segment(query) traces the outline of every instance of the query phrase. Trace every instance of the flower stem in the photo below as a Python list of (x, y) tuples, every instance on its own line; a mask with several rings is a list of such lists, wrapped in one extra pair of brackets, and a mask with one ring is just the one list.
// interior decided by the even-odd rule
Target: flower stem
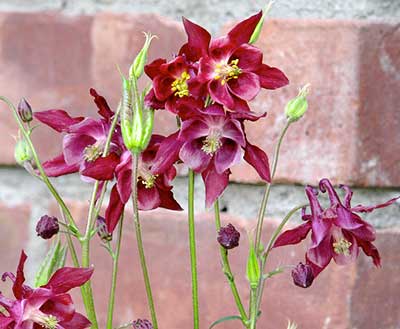
[(250, 329), (254, 329), (256, 328), (257, 314), (258, 313), (257, 306), (257, 295), (256, 297), (257, 292), (257, 288), (255, 288), (251, 287), (250, 306)]
[[(238, 309), (241, 316), (242, 322), (247, 329), (248, 325), (248, 317), (245, 310), (238, 291), (235, 281), (233, 273), (232, 273), (228, 256), (228, 251), (220, 245), (220, 252), (222, 263), (223, 271), (228, 281)], [(220, 216), (219, 199), (217, 199), (214, 204), (215, 221), (217, 233), (220, 230), (221, 226)]]
[(108, 306), (107, 329), (112, 329), (113, 323), (113, 317), (115, 302), (115, 295), (117, 279), (118, 269), (118, 265), (120, 253), (122, 236), (123, 220), (123, 215), (122, 215), (120, 220), (117, 238), (116, 245), (116, 249), (114, 254), (113, 255), (113, 263), (112, 280)]
[(142, 270), (144, 279), (149, 308), (151, 315), (153, 327), (154, 329), (158, 329), (157, 319), (154, 304), (151, 286), (146, 261), (143, 244), (142, 238), (141, 227), (139, 218), (138, 199), (137, 181), (138, 177), (138, 163), (139, 159), (138, 154), (132, 153), (132, 199), (134, 219), (135, 229), (140, 260)]
[(192, 285), (192, 291), (193, 313), (193, 329), (199, 329), (199, 313), (198, 290), (197, 265), (196, 254), (195, 228), (194, 215), (194, 183), (195, 175), (193, 170), (189, 169), (188, 178), (188, 216), (189, 232), (190, 254), (191, 267)]
[(258, 215), (258, 218), (256, 231), (255, 248), (257, 255), (259, 254), (263, 224), (266, 209), (268, 201), (273, 178), (274, 178), (277, 166), (279, 155), (281, 145), (284, 137), (291, 123), (289, 120), (288, 120), (281, 133), (278, 140), (277, 144), (275, 148), (273, 161), (271, 175), (271, 183), (267, 183), (265, 192), (262, 201)]

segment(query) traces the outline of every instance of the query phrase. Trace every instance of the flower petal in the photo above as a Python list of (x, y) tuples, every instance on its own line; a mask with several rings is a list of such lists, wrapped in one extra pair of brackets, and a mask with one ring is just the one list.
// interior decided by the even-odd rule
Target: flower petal
[(221, 139), (222, 145), (218, 150), (215, 155), (214, 160), (214, 165), (216, 170), (218, 174), (221, 174), (231, 167), (240, 162), (242, 157), (241, 147), (233, 140), (226, 138)]
[(211, 80), (208, 85), (208, 88), (211, 96), (213, 100), (225, 106), (230, 109), (234, 109), (234, 107), (235, 103), (233, 98), (229, 91), (227, 84), (221, 84), (221, 80)]
[(117, 184), (115, 184), (112, 189), (111, 191), (109, 203), (105, 215), (107, 228), (108, 232), (112, 233), (114, 230), (120, 219), (122, 213), (124, 209), (125, 204), (121, 201), (120, 196), (117, 189)]
[(331, 237), (332, 236), (328, 235), (317, 245), (308, 249), (307, 254), (308, 259), (313, 263), (322, 268), (325, 268), (329, 263), (332, 258), (333, 249), (332, 246)]
[(183, 21), (184, 27), (188, 37), (188, 43), (183, 46), (180, 51), (180, 54), (184, 53), (190, 61), (195, 62), (207, 52), (211, 38), (210, 33), (200, 26), (183, 17)]
[(368, 206), (358, 205), (352, 208), (351, 210), (355, 212), (372, 212), (373, 210), (386, 207), (396, 202), (400, 197), (400, 196), (391, 199), (384, 203), (372, 206)]
[(256, 27), (262, 16), (262, 11), (259, 11), (258, 13), (240, 22), (231, 29), (228, 34), (229, 39), (236, 44), (239, 45), (249, 42), (252, 35)]
[(257, 74), (249, 72), (242, 72), (237, 79), (232, 79), (228, 81), (228, 85), (230, 90), (237, 96), (242, 99), (249, 101), (256, 97), (260, 90), (260, 80)]
[(311, 222), (307, 222), (305, 223), (300, 225), (293, 229), (287, 230), (279, 235), (275, 242), (273, 246), (273, 248), (289, 245), (291, 245), (299, 243), (305, 239), (311, 229)]
[(159, 189), (158, 192), (159, 192), (160, 200), (160, 207), (172, 210), (176, 210), (177, 211), (183, 210), (181, 206), (179, 204), (174, 198), (172, 191)]
[(155, 77), (161, 73), (160, 69), (161, 65), (166, 63), (166, 60), (161, 58), (159, 58), (148, 64), (146, 65), (144, 69), (145, 73), (149, 76), (149, 78), (153, 80)]
[(119, 162), (119, 157), (115, 153), (111, 153), (106, 157), (100, 157), (94, 161), (90, 162), (85, 161), (81, 173), (84, 176), (90, 177), (99, 181), (112, 180), (114, 177), (115, 169)]
[(261, 87), (265, 89), (269, 89), (272, 90), (280, 88), (286, 86), (289, 82), (288, 78), (285, 75), (282, 71), (277, 68), (271, 67), (265, 64), (262, 64), (261, 68), (257, 70), (256, 74), (257, 73), (259, 77)]
[(246, 71), (255, 71), (259, 69), (262, 64), (262, 60), (263, 56), (261, 50), (253, 46), (246, 44), (242, 44), (239, 48), (235, 50), (231, 57), (231, 61), (232, 60), (238, 59), (238, 66), (241, 70)]
[(56, 294), (66, 293), (73, 288), (81, 286), (89, 280), (93, 274), (94, 268), (83, 268), (63, 267), (55, 272), (50, 279), (46, 285), (42, 286), (44, 288), (50, 289)]
[(348, 233), (345, 231), (343, 231), (344, 238), (349, 242), (351, 243), (351, 244), (348, 251), (349, 251), (348, 255), (344, 254), (338, 254), (333, 251), (332, 253), (333, 255), (334, 261), (339, 265), (347, 265), (352, 263), (357, 259), (359, 252), (359, 247), (356, 239), (352, 234)]
[(73, 165), (82, 162), (85, 148), (96, 143), (96, 139), (90, 136), (75, 133), (64, 135), (63, 142), (63, 153), (65, 161), (68, 165)]
[(367, 256), (370, 256), (373, 260), (374, 265), (377, 267), (381, 267), (381, 258), (378, 250), (371, 242), (367, 241), (363, 241), (357, 240), (359, 245)]
[(158, 190), (155, 186), (151, 188), (146, 188), (142, 181), (138, 181), (138, 205), (140, 210), (151, 210), (159, 207), (161, 203), (160, 195), (159, 194)]
[(188, 167), (192, 169), (196, 172), (201, 172), (206, 169), (211, 159), (211, 156), (203, 151), (202, 148), (203, 144), (201, 139), (198, 139), (186, 142), (182, 147), (179, 153), (179, 157)]
[(52, 177), (56, 177), (73, 173), (77, 172), (79, 169), (79, 164), (77, 163), (70, 165), (67, 164), (64, 159), (64, 155), (62, 154), (52, 159), (47, 161), (42, 164), (44, 170), (47, 176)]
[(184, 143), (185, 142), (178, 139), (179, 130), (164, 139), (161, 143), (158, 150), (151, 169), (153, 174), (159, 174), (164, 172), (170, 168), (179, 158), (179, 153), (181, 148)]
[(59, 132), (67, 132), (70, 126), (78, 123), (84, 119), (83, 117), (78, 117), (72, 118), (67, 112), (63, 110), (59, 110), (55, 109), (56, 110), (49, 110), (37, 112), (34, 112), (34, 117), (38, 120), (50, 127)]
[(24, 265), (27, 259), (27, 255), (25, 253), (22, 249), (21, 253), (14, 283), (12, 288), (14, 296), (18, 299), (22, 299), (24, 294), (24, 290), (23, 283), (25, 282), (24, 269)]
[(132, 159), (130, 151), (126, 151), (121, 155), (120, 162), (116, 168), (117, 186), (121, 201), (125, 204), (127, 203), (130, 197), (132, 190), (132, 168), (131, 170), (132, 163)]
[(190, 119), (182, 122), (182, 124), (180, 132), (178, 138), (186, 142), (193, 140), (198, 138), (207, 136), (209, 132), (209, 126), (203, 120), (199, 119)]
[(152, 87), (145, 97), (144, 101), (145, 105), (149, 108), (156, 109), (164, 109), (165, 107), (165, 102), (161, 101), (158, 100), (155, 95), (154, 90)]
[(225, 120), (225, 122), (222, 128), (222, 136), (230, 139), (234, 141), (241, 146), (245, 146), (246, 142), (243, 130), (241, 125), (239, 121), (235, 120)]
[(153, 80), (153, 88), (156, 98), (160, 101), (164, 101), (173, 94), (172, 86), (171, 86), (174, 81), (173, 77), (162, 75), (157, 75)]
[(114, 113), (110, 108), (105, 98), (97, 93), (95, 89), (91, 88), (90, 90), (90, 94), (94, 97), (94, 101), (99, 110), (98, 109), (98, 114), (104, 118), (108, 121), (111, 121), (111, 119), (114, 114)]
[(256, 146), (251, 144), (247, 141), (245, 148), (244, 160), (250, 164), (257, 172), (262, 179), (268, 182), (271, 182), (271, 177), (268, 157), (266, 153), (261, 149)]
[(91, 323), (86, 317), (81, 314), (77, 312), (75, 312), (72, 319), (70, 320), (66, 323), (61, 322), (60, 325), (65, 329), (85, 329), (89, 327), (90, 327)]
[(202, 172), (202, 177), (205, 185), (206, 199), (206, 207), (211, 207), (217, 198), (220, 197), (228, 185), (229, 181), (230, 170), (227, 170), (221, 174), (217, 173), (215, 167), (211, 164), (206, 170)]

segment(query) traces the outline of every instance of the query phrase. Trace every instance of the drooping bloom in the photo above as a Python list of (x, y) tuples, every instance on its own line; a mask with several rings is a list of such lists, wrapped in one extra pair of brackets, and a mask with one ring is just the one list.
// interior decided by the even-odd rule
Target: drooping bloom
[(294, 284), (302, 288), (306, 288), (310, 287), (314, 279), (314, 276), (313, 271), (311, 266), (307, 264), (300, 263), (292, 270), (291, 274), (293, 279)]
[(228, 250), (236, 247), (239, 246), (240, 234), (232, 224), (228, 224), (227, 226), (223, 227), (219, 230), (217, 240), (221, 246)]
[[(161, 143), (165, 137), (158, 135), (153, 135), (146, 150), (140, 154), (138, 170), (138, 205), (140, 210), (150, 210), (160, 207), (173, 210), (183, 210), (173, 197), (171, 181), (176, 177), (176, 170), (172, 163), (164, 168), (162, 172), (156, 174), (153, 170), (153, 163), (156, 155)], [(120, 156), (120, 161), (115, 170), (115, 174), (117, 181), (111, 191), (109, 206), (106, 211), (106, 220), (108, 231), (112, 233), (118, 221), (126, 203), (128, 202), (132, 192), (132, 160), (131, 153), (127, 150)]]
[(199, 61), (199, 69), (197, 83), (206, 85), (206, 89), (214, 101), (221, 104), (234, 111), (250, 111), (247, 102), (253, 99), (259, 92), (261, 88), (270, 89), (276, 89), (287, 85), (289, 81), (282, 71), (264, 64), (262, 51), (248, 42), (257, 24), (262, 16), (261, 12), (239, 23), (229, 31), (227, 35), (213, 40), (208, 32), (203, 28), (184, 18), (184, 24), (188, 39), (188, 43), (183, 46), (179, 53), (194, 61)]
[(3, 282), (8, 276), (13, 282), (12, 288), (15, 299), (9, 299), (5, 297), (0, 293), (0, 305), (7, 311), (7, 315), (0, 313), (0, 328), (5, 329), (37, 329), (41, 328), (58, 329), (84, 329), (90, 327), (90, 321), (84, 316), (76, 311), (71, 296), (68, 292), (71, 289), (82, 285), (89, 280), (93, 272), (93, 268), (74, 268), (64, 267), (55, 272), (46, 285), (36, 288), (32, 288), (24, 284), (25, 279), (24, 274), (24, 264), (27, 258), (24, 252), (22, 251), (16, 275), (9, 272), (4, 273), (2, 277)]
[(111, 124), (111, 118), (114, 114), (103, 97), (97, 94), (96, 90), (92, 89), (90, 91), (99, 110), (98, 112), (102, 118), (97, 120), (90, 118), (86, 118), (78, 117), (74, 118), (70, 117), (68, 113), (62, 110), (50, 110), (34, 113), (35, 118), (44, 123), (58, 132), (66, 133), (63, 139), (63, 150), (62, 154), (49, 161), (44, 162), (43, 166), (48, 176), (55, 177), (79, 171), (82, 176), (92, 178), (98, 180), (109, 180), (113, 178), (115, 168), (118, 163), (120, 150), (114, 139), (112, 140), (109, 154), (105, 157), (102, 156)]
[(49, 239), (59, 232), (59, 225), (58, 220), (56, 217), (52, 216), (44, 215), (39, 220), (36, 226), (36, 231), (38, 236), (42, 237), (44, 239)]
[(311, 214), (307, 214), (303, 211), (303, 219), (305, 223), (293, 229), (283, 232), (275, 242), (274, 247), (278, 247), (298, 243), (305, 239), (311, 230), (311, 244), (306, 254), (306, 262), (312, 267), (314, 276), (316, 276), (329, 264), (332, 258), (339, 265), (347, 264), (353, 262), (357, 257), (361, 248), (367, 256), (371, 257), (375, 266), (380, 267), (381, 259), (378, 250), (372, 243), (376, 238), (375, 230), (370, 224), (361, 219), (357, 212), (370, 212), (376, 209), (385, 207), (394, 203), (399, 198), (394, 198), (384, 203), (373, 206), (364, 206), (360, 205), (353, 207), (351, 205), (352, 191), (348, 186), (341, 185), (340, 187), (346, 191), (343, 203), (328, 179), (322, 179), (319, 184), (320, 191), (324, 193), (327, 192), (330, 200), (330, 206), (324, 210), (318, 200), (318, 192), (311, 186), (306, 186), (306, 194), (310, 202)]

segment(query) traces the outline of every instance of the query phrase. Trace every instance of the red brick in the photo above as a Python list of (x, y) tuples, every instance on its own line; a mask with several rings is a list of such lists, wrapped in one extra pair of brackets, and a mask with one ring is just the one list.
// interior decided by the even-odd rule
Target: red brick
[[(27, 98), (35, 110), (55, 108), (75, 109), (74, 113), (88, 113), (88, 103), (91, 98), (87, 95), (91, 80), (90, 69), (92, 47), (90, 36), (92, 17), (67, 17), (52, 13), (29, 14), (19, 13), (0, 13), (0, 63), (1, 67), (0, 84), (1, 94), (9, 98), (16, 104), (21, 96)], [(8, 164), (14, 163), (13, 155), (14, 141), (12, 137), (17, 134), (16, 127), (10, 113), (3, 103), (0, 106), (0, 132), (4, 137), (1, 148), (1, 164)], [(59, 137), (50, 129), (44, 128), (37, 131), (33, 135), (41, 155), (46, 159), (60, 150)]]
[[(400, 175), (395, 165), (400, 159), (396, 141), (400, 140), (400, 114), (397, 110), (397, 91), (400, 87), (400, 60), (398, 43), (400, 36), (400, 31), (395, 25), (362, 21), (286, 20), (268, 20), (257, 45), (263, 50), (266, 63), (280, 68), (288, 75), (291, 85), (278, 91), (266, 92), (252, 103), (255, 111), (269, 111), (267, 118), (256, 124), (249, 124), (249, 139), (260, 145), (272, 155), (274, 145), (285, 122), (283, 111), (285, 103), (296, 94), (296, 89), (309, 81), (312, 87), (307, 116), (291, 127), (283, 144), (277, 176), (278, 181), (316, 184), (321, 177), (329, 177), (335, 182), (372, 186), (396, 186), (400, 184)], [(234, 170), (234, 176), (238, 181), (251, 182), (257, 180), (257, 175), (241, 165)]]
[[(300, 328), (316, 329), (327, 328), (343, 329), (350, 328), (350, 319), (354, 327), (363, 326), (369, 321), (374, 324), (381, 320), (389, 329), (397, 320), (395, 310), (398, 291), (389, 287), (396, 284), (397, 272), (395, 264), (397, 265), (398, 233), (382, 233), (378, 234), (378, 242), (384, 261), (384, 267), (379, 270), (372, 269), (370, 259), (361, 254), (357, 264), (345, 267), (338, 266), (333, 263), (323, 272), (309, 289), (303, 289), (293, 286), (289, 271), (268, 281), (264, 297), (263, 312), (260, 328), (284, 328), (288, 319), (297, 322)], [(143, 212), (142, 224), (145, 247), (159, 321), (162, 327), (189, 329), (192, 325), (191, 308), (191, 293), (186, 214), (166, 211)], [(196, 234), (197, 238), (201, 327), (206, 327), (218, 318), (237, 313), (229, 288), (221, 271), (214, 223), (210, 214), (199, 214), (196, 219)], [(149, 317), (146, 304), (145, 292), (138, 258), (131, 214), (127, 213), (125, 221), (125, 231), (122, 247), (116, 305), (116, 324), (131, 320), (137, 317)], [(96, 239), (92, 244), (92, 260), (95, 265), (94, 291), (101, 324), (105, 321), (111, 266), (111, 262), (107, 252), (99, 244)], [(230, 251), (230, 257), (233, 271), (244, 302), (248, 302), (248, 284), (245, 277), (245, 267), (247, 255), (246, 232), (253, 228), (254, 222), (223, 216), (223, 223), (232, 222), (240, 231), (242, 236), (240, 247)], [(303, 260), (306, 244), (282, 248), (271, 253), (269, 268), (272, 269), (279, 265), (294, 265)], [(384, 302), (394, 313), (385, 320), (386, 308), (372, 312), (368, 311), (375, 303)], [(76, 218), (85, 218), (85, 208), (76, 205), (72, 208)], [(276, 221), (266, 219), (266, 239), (276, 226)], [(238, 328), (239, 324), (232, 322), (221, 326), (221, 328)], [(370, 329), (381, 327), (371, 324)], [(371, 303), (365, 303), (371, 297)]]

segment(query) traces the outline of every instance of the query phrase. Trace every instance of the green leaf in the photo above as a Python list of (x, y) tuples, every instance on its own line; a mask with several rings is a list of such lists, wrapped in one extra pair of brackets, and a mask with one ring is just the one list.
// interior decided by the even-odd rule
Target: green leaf
[(236, 315), (232, 316), (228, 316), (221, 318), (213, 323), (212, 324), (209, 328), (210, 329), (211, 329), (217, 325), (223, 322), (234, 320), (238, 320), (242, 321), (242, 318), (240, 316)]

